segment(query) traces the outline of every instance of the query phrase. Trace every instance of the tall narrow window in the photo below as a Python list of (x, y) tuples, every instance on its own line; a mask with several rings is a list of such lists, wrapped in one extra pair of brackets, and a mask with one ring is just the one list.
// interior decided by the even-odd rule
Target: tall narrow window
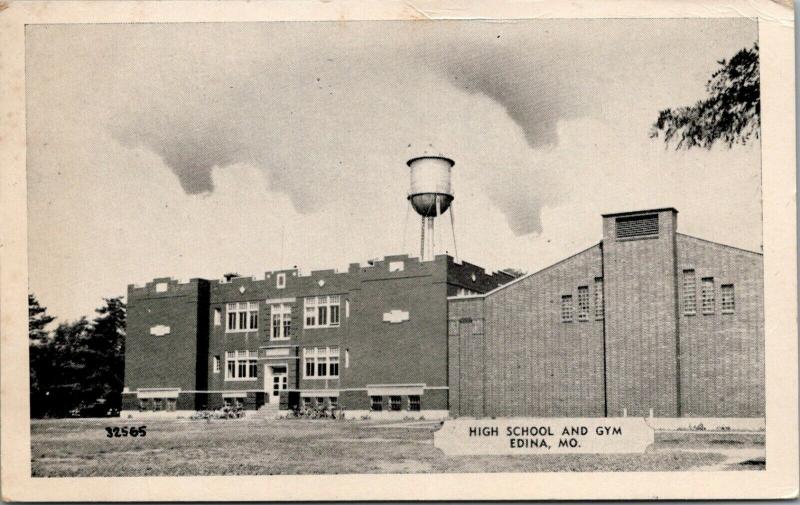
[(733, 314), (735, 311), (735, 299), (734, 284), (726, 284), (721, 286), (721, 310), (723, 314)]
[(304, 358), (305, 368), (305, 378), (313, 378), (315, 375), (315, 361), (313, 356), (307, 356)]
[(286, 284), (286, 274), (284, 273), (280, 273), (276, 275), (276, 287), (277, 289), (281, 289), (285, 288)]
[(237, 327), (237, 314), (236, 310), (237, 304), (228, 304), (227, 307), (228, 312), (227, 313), (227, 324), (226, 331), (236, 331)]
[(561, 319), (562, 322), (573, 322), (573, 314), (572, 295), (563, 295), (561, 298), (561, 305), (560, 309)]
[(329, 358), (329, 372), (330, 376), (335, 377), (339, 376), (339, 359), (338, 355), (334, 356), (332, 354)]
[(683, 270), (683, 311), (684, 315), (696, 315), (696, 280), (695, 271), (692, 269)]
[(707, 277), (702, 279), (702, 310), (703, 314), (714, 314), (715, 310), (715, 294), (714, 281), (713, 277)]
[(219, 373), (220, 371), (220, 357), (218, 356), (214, 356), (213, 359), (213, 372), (215, 373)]
[(590, 303), (589, 296), (589, 291), (588, 286), (578, 286), (578, 306), (577, 317), (578, 321), (589, 321), (589, 307)]
[(221, 312), (222, 312), (220, 308), (215, 308), (214, 311), (214, 326), (220, 326), (221, 324), (222, 315)]
[(595, 315), (595, 320), (604, 320), (604, 302), (603, 281), (603, 277), (596, 277), (594, 281), (594, 293)]

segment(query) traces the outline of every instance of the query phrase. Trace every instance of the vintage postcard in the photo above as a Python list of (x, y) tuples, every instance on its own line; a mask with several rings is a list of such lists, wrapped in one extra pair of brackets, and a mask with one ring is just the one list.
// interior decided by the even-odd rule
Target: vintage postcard
[(753, 2), (280, 2), (8, 2), (0, 10), (2, 210), (2, 495), (10, 501), (202, 501), (721, 498), (786, 498), (798, 494), (796, 241), (793, 16), (791, 6), (764, 0)]

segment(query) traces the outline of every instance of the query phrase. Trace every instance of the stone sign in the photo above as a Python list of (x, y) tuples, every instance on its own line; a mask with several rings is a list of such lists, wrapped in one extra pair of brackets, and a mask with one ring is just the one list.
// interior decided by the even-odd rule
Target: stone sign
[(442, 426), (434, 435), (434, 445), (448, 455), (513, 455), (587, 453), (643, 453), (648, 446), (654, 442), (654, 431), (647, 423), (645, 418), (626, 417), (622, 418), (512, 418), (491, 420), (459, 419), (445, 421)]

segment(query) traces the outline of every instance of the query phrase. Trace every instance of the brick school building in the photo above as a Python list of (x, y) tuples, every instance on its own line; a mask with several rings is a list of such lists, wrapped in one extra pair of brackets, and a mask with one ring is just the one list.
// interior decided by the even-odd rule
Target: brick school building
[(296, 269), (265, 272), (263, 279), (232, 277), (220, 280), (193, 279), (185, 284), (165, 277), (128, 289), (128, 330), (122, 415), (169, 415), (235, 404), (270, 415), (301, 405), (343, 406), (349, 417), (546, 416), (550, 417), (648, 415), (663, 417), (764, 417), (764, 328), (762, 255), (678, 233), (676, 209), (666, 208), (602, 216), (602, 241), (543, 270), (516, 279), (503, 272), (492, 273), (442, 254), (427, 262), (409, 256), (391, 256), (365, 265), (352, 264), (346, 272), (326, 270), (303, 275)]

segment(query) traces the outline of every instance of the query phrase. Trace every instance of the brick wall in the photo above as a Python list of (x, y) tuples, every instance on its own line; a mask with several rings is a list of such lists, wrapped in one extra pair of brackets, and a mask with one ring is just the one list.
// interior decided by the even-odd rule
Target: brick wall
[[(207, 291), (207, 281), (194, 279), (185, 285), (169, 279), (157, 279), (141, 288), (128, 287), (128, 312), (125, 363), (125, 385), (132, 393), (141, 388), (179, 388), (188, 392), (204, 388), (204, 379), (198, 380), (197, 367), (199, 352), (202, 356), (203, 336), (206, 332), (201, 303)], [(164, 330), (168, 326), (168, 332), (162, 335), (151, 335), (151, 329)], [(155, 286), (167, 286), (163, 292)]]
[(674, 417), (679, 415), (676, 354), (677, 344), (675, 234), (677, 217), (673, 209), (657, 211), (659, 231), (655, 238), (616, 239), (617, 215), (604, 216), (603, 263), (606, 309), (606, 355), (608, 416), (620, 416), (626, 408), (628, 415), (647, 415), (651, 407), (657, 416)]
[[(604, 416), (603, 359), (603, 323), (594, 318), (593, 290), (595, 277), (601, 276), (601, 253), (599, 245), (589, 249), (495, 292), (485, 298), (482, 335), (479, 323), (481, 308), (476, 298), (450, 299), (451, 361), (457, 370), (451, 370), (451, 413), (459, 415), (516, 416)], [(561, 322), (560, 311), (561, 296), (571, 294), (576, 308), (578, 286), (587, 286), (590, 290), (590, 318), (586, 321)], [(454, 328), (452, 321), (459, 321), (458, 330)]]
[[(683, 269), (693, 269), (696, 282), (696, 315), (685, 315), (683, 309), (683, 289), (678, 290), (680, 303), (681, 395), (682, 415), (687, 416), (730, 417), (751, 417), (764, 415), (764, 329), (763, 294), (763, 256), (757, 254), (679, 234), (677, 238), (678, 248), (678, 266), (681, 277)], [(704, 314), (701, 307), (701, 280), (705, 277), (714, 277), (715, 302), (713, 314)], [(721, 284), (734, 284), (735, 310), (733, 314), (722, 314), (720, 288)]]

